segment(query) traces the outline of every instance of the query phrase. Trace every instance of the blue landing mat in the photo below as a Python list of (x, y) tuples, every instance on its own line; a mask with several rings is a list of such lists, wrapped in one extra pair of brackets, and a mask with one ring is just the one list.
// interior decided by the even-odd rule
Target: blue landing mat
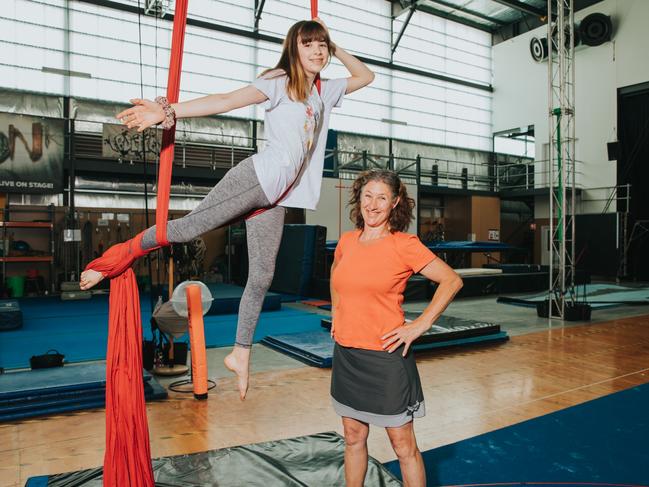
[[(550, 414), (446, 446), (423, 452), (428, 484), (437, 486), (486, 484), (533, 485), (540, 483), (594, 485), (591, 483), (642, 486), (649, 485), (649, 451), (646, 444), (649, 434), (649, 384), (644, 384)], [(386, 463), (388, 470), (400, 476), (398, 461)]]
[[(644, 304), (649, 306), (649, 288), (626, 287), (614, 284), (587, 284), (583, 286), (576, 286), (575, 289), (579, 296), (579, 301), (584, 301), (590, 304), (593, 309), (597, 309), (610, 308), (632, 303), (638, 305)], [(525, 307), (536, 307), (536, 303), (547, 299), (547, 292), (510, 298), (503, 296), (496, 299), (499, 303)]]
[[(23, 328), (0, 333), (0, 367), (9, 368), (29, 368), (29, 357), (42, 354), (53, 348), (64, 354), (67, 363), (105, 359), (108, 329), (108, 296), (100, 295), (86, 301), (62, 301), (58, 298), (30, 299), (19, 300), (23, 314)], [(287, 308), (283, 310), (262, 312), (255, 336), (255, 342), (269, 334), (298, 332), (319, 329), (321, 316), (316, 314)], [(204, 317), (206, 343), (207, 347), (229, 346), (233, 344), (236, 330), (237, 315), (209, 315)], [(141, 313), (144, 339), (151, 339), (150, 323), (151, 312), (149, 296), (141, 296)], [(185, 337), (178, 341), (186, 341)]]
[[(76, 366), (68, 366), (46, 369), (8, 373), (0, 375), (0, 421), (9, 421), (57, 413), (102, 407), (105, 403), (105, 364), (83, 364)], [(167, 393), (148, 372), (143, 371), (145, 400), (163, 399), (167, 397)]]
[[(83, 364), (72, 366), (67, 366), (0, 374), (0, 401), (21, 397), (29, 397), (52, 394), (73, 390), (89, 390), (105, 387), (106, 369), (105, 363), (98, 364)], [(144, 370), (143, 375), (145, 382), (150, 381), (152, 377), (150, 373)]]
[[(0, 422), (11, 421), (15, 421), (40, 416), (57, 414), (74, 411), (101, 408), (105, 407), (105, 390), (77, 397), (64, 397), (19, 404), (4, 408), (0, 408)], [(144, 387), (145, 400), (148, 401), (166, 399), (168, 396), (167, 392), (155, 379), (151, 379), (149, 382), (145, 382)]]
[[(329, 332), (325, 330), (268, 336), (261, 340), (262, 344), (310, 365), (323, 368), (331, 367), (334, 345)], [(493, 334), (448, 340), (438, 342), (417, 344), (412, 347), (416, 351), (422, 351), (440, 348), (507, 340), (508, 336), (506, 332), (498, 332)]]

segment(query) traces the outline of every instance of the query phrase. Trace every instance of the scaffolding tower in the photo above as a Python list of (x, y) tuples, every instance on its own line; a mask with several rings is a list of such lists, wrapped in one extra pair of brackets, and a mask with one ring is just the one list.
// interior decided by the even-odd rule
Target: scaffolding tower
[(574, 54), (574, 11), (573, 0), (548, 0), (548, 96), (549, 134), (549, 183), (550, 251), (549, 293), (549, 319), (565, 320), (567, 308), (575, 305), (575, 212), (576, 204), (575, 181), (575, 128), (574, 119), (575, 85)]

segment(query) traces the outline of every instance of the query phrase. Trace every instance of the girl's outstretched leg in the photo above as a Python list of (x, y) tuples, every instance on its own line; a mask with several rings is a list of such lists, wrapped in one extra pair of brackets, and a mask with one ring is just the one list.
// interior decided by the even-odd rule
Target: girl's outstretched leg
[(80, 289), (85, 290), (89, 289), (106, 277), (111, 278), (120, 275), (130, 267), (136, 259), (145, 255), (158, 247), (154, 247), (144, 250), (142, 247), (142, 239), (145, 232), (142, 232), (135, 237), (124, 242), (119, 243), (112, 246), (100, 257), (90, 262), (80, 277)]
[(246, 221), (249, 266), (248, 279), (240, 302), (236, 340), (233, 350), (224, 360), (225, 366), (237, 375), (240, 398), (244, 400), (248, 389), (250, 350), (252, 345), (254, 333), (265, 296), (271, 284), (274, 275), (275, 263), (282, 235), (285, 213), (284, 207), (274, 207)]
[[(206, 232), (225, 225), (241, 217), (254, 209), (271, 206), (262, 189), (257, 178), (251, 156), (227, 172), (227, 173), (194, 210), (181, 218), (167, 222), (167, 238), (170, 243), (187, 242)], [(136, 259), (159, 247), (156, 241), (156, 227), (152, 226), (129, 241), (117, 244), (107, 250), (100, 258), (93, 260), (82, 274), (80, 285), (81, 289), (90, 289), (105, 277), (113, 277), (120, 274), (133, 264)]]

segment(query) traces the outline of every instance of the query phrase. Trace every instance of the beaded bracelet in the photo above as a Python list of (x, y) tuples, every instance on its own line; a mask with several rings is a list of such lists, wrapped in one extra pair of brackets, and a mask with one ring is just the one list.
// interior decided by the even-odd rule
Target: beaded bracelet
[(160, 126), (164, 129), (170, 129), (175, 125), (176, 121), (176, 114), (174, 108), (171, 106), (166, 97), (157, 96), (154, 101), (159, 104), (162, 108), (165, 115), (165, 119), (161, 122)]

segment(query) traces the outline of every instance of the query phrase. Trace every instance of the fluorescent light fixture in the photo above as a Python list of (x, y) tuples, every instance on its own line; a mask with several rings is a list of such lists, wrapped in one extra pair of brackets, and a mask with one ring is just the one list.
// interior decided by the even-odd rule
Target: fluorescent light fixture
[(385, 123), (393, 124), (398, 125), (402, 125), (406, 126), (408, 125), (407, 122), (390, 119), (384, 118), (382, 118), (381, 121)]
[(57, 74), (70, 77), (74, 77), (87, 78), (89, 79), (93, 77), (90, 73), (80, 72), (62, 69), (43, 66), (42, 68), (42, 72)]

